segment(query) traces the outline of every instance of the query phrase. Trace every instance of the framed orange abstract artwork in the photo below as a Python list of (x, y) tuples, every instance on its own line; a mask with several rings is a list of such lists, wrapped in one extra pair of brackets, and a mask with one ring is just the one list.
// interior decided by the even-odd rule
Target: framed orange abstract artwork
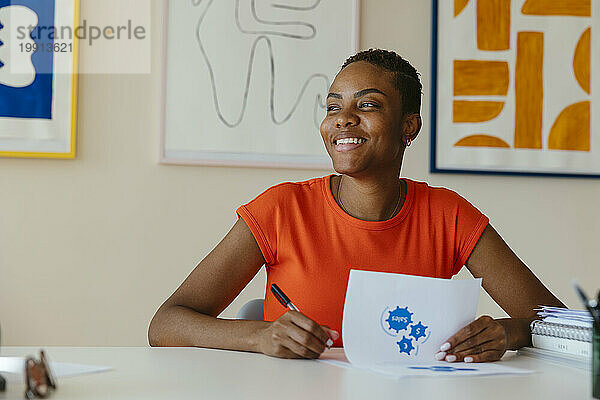
[(433, 61), (431, 172), (455, 172), (578, 176), (600, 177), (600, 75), (591, 73), (600, 69), (600, 1), (586, 0), (433, 0)]

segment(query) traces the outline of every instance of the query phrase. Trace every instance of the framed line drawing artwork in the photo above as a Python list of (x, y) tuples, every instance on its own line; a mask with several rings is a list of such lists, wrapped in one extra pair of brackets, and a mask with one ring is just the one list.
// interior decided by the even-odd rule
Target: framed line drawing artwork
[(0, 75), (0, 156), (23, 158), (75, 158), (78, 43), (75, 34), (67, 38), (50, 34), (51, 29), (70, 28), (72, 33), (78, 25), (79, 13), (78, 0), (0, 0)]
[(168, 23), (165, 34), (164, 104), (163, 127), (160, 140), (160, 163), (172, 164), (215, 165), (331, 169), (331, 164), (319, 132), (319, 125), (325, 114), (325, 102), (329, 87), (344, 61), (358, 50), (359, 0), (188, 0), (167, 2)]
[(600, 177), (600, 78), (591, 71), (600, 71), (600, 2), (589, 0), (462, 0), (447, 1), (433, 0), (432, 69), (432, 110), (431, 172), (546, 175), (559, 176)]

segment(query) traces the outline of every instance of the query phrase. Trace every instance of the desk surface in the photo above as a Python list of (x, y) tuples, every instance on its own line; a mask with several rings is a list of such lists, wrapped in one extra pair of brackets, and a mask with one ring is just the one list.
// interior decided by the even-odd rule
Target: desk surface
[[(286, 360), (273, 358), (258, 354), (193, 348), (91, 348), (47, 347), (46, 352), (51, 360), (114, 367), (112, 371), (97, 374), (60, 379), (58, 391), (51, 398), (63, 400), (109, 399), (113, 400), (136, 399), (215, 399), (256, 400), (281, 399), (291, 400), (334, 399), (461, 399), (591, 399), (591, 377), (588, 371), (513, 354), (505, 356), (502, 363), (519, 368), (535, 370), (535, 374), (520, 376), (462, 377), (446, 378), (414, 378), (392, 379), (365, 371), (346, 369), (309, 360)], [(2, 356), (22, 356), (37, 353), (37, 347), (3, 347)], [(22, 399), (24, 386), (12, 383), (5, 394), (0, 393), (0, 400)]]

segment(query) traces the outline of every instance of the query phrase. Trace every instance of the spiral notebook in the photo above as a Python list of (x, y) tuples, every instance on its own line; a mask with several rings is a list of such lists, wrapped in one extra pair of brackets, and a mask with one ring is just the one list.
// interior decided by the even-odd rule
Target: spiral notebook
[(533, 321), (531, 325), (531, 331), (532, 335), (546, 336), (551, 337), (561, 338), (591, 343), (593, 335), (593, 327), (571, 325), (537, 320), (539, 321)]
[(542, 307), (537, 314), (544, 319), (531, 322), (532, 343), (534, 348), (548, 350), (560, 353), (569, 354), (589, 359), (592, 353), (592, 344), (593, 330), (591, 321), (591, 317), (587, 311), (581, 310), (571, 310), (562, 308), (550, 307)]

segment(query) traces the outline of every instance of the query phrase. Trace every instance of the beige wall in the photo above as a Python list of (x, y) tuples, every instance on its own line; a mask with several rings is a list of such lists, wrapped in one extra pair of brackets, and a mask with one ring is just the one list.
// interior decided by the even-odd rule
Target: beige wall
[[(153, 74), (133, 76), (81, 76), (80, 85), (77, 159), (73, 161), (0, 159), (0, 317), (5, 345), (145, 345), (147, 325), (156, 308), (220, 239), (235, 221), (234, 209), (269, 186), (285, 180), (300, 180), (328, 173), (324, 171), (168, 166), (157, 164), (159, 126), (157, 121), (162, 99), (160, 95), (162, 2), (156, 1), (153, 14)], [(406, 56), (422, 72), (425, 89), (423, 112), (425, 125), (421, 135), (407, 153), (403, 175), (455, 189), (484, 211), (507, 241), (543, 281), (570, 306), (579, 306), (569, 284), (572, 277), (577, 277), (589, 291), (600, 286), (599, 250), (600, 216), (597, 205), (600, 191), (599, 180), (429, 174), (430, 1), (420, 0), (363, 0), (361, 46), (393, 49)], [(96, 1), (82, 0), (82, 16), (104, 16), (108, 22), (119, 11), (118, 0)], [(264, 277), (260, 274), (224, 315), (232, 316), (244, 300), (264, 295)], [(480, 312), (502, 315), (488, 297), (480, 302)], [(81, 63), (90, 62), (89, 49), (82, 50)], [(127, 63), (126, 59), (112, 60), (107, 53), (106, 62)]]

